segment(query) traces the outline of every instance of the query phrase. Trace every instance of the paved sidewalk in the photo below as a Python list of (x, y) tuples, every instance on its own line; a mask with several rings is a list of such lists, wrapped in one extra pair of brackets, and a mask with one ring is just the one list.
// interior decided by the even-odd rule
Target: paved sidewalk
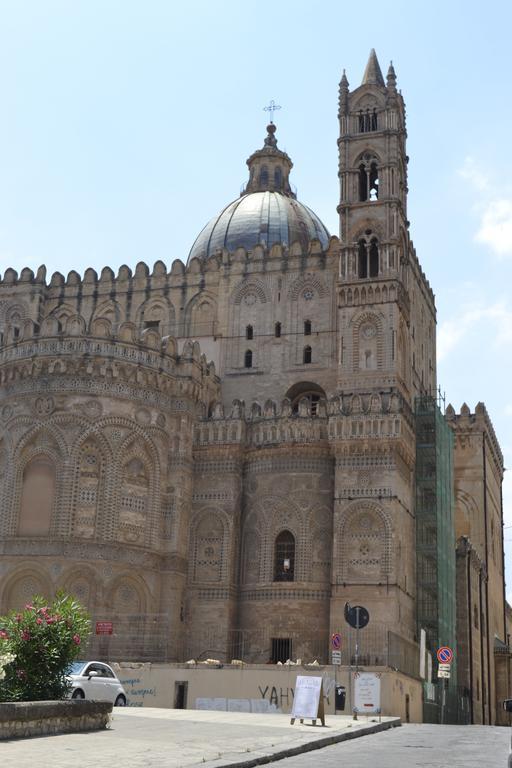
[(81, 734), (71, 734), (5, 742), (0, 745), (2, 768), (26, 766), (37, 768), (51, 764), (52, 768), (67, 768), (71, 765), (83, 768), (101, 768), (105, 766), (122, 766), (126, 768), (185, 768), (199, 765), (214, 768), (260, 765), (282, 757), (295, 755), (330, 744), (386, 729), (401, 724), (398, 718), (383, 717), (380, 725), (377, 718), (362, 718), (356, 722), (345, 716), (326, 716), (326, 727), (309, 723), (290, 725), (290, 716), (281, 714), (257, 714), (148, 708), (118, 709), (114, 711), (111, 729), (104, 731)]

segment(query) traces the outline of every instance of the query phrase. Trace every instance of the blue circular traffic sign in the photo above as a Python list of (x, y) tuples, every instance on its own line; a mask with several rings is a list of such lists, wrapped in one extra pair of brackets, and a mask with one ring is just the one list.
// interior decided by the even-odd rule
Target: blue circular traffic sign
[(453, 652), (451, 648), (446, 646), (441, 646), (437, 652), (437, 658), (439, 663), (448, 664), (452, 662), (453, 658)]

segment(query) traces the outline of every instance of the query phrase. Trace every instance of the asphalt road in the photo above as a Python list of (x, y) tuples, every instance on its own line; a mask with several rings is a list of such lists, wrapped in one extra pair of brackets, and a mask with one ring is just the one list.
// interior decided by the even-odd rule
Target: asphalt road
[(511, 731), (508, 727), (470, 726), (403, 725), (403, 726), (364, 738), (329, 746), (323, 749), (283, 760), (272, 764), (279, 768), (328, 768), (507, 768)]

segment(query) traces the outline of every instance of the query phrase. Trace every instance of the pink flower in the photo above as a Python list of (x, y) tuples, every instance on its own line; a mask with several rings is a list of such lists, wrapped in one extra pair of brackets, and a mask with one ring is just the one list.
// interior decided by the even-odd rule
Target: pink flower
[(21, 614), (17, 614), (16, 619), (16, 620), (18, 623), (22, 621), (22, 616)]
[(36, 620), (36, 623), (39, 625), (43, 623), (43, 619), (42, 619), (38, 617)]
[(72, 639), (73, 639), (73, 642), (78, 645), (80, 644), (81, 640), (80, 636), (77, 634), (75, 634)]
[(31, 638), (30, 632), (27, 630), (23, 630), (23, 633), (22, 631), (21, 636), (22, 640), (27, 641), (29, 641)]
[(0, 630), (0, 639), (6, 639), (9, 637), (8, 633), (4, 630)]
[(25, 606), (25, 610), (35, 610), (34, 606), (30, 604), (26, 604)]

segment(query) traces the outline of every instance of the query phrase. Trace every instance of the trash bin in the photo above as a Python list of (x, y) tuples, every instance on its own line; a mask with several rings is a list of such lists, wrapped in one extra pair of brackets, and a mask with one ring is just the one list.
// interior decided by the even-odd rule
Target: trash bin
[(335, 710), (345, 710), (346, 692), (346, 688), (341, 685), (335, 685)]

